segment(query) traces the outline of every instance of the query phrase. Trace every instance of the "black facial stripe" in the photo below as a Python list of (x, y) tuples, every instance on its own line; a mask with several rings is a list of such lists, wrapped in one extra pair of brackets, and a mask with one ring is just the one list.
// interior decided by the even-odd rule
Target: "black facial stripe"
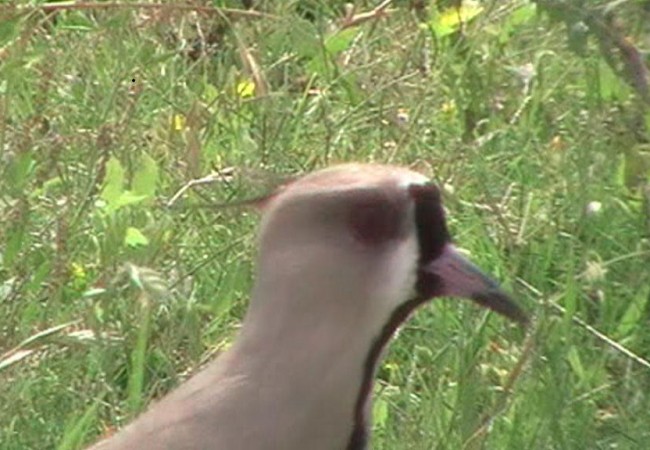
[[(394, 310), (389, 319), (373, 342), (364, 364), (361, 387), (355, 404), (353, 429), (346, 450), (363, 450), (367, 448), (367, 426), (364, 408), (371, 391), (375, 368), (382, 351), (395, 331), (408, 317), (410, 313), (434, 294), (440, 286), (440, 282), (434, 274), (432, 279), (425, 277), (425, 272), (419, 272), (416, 287), (417, 294), (414, 298), (400, 305)], [(447, 229), (439, 189), (433, 184), (409, 186), (408, 191), (414, 202), (415, 208), (415, 224), (419, 249), (419, 259), (418, 263), (420, 267), (440, 256), (445, 246), (451, 239)]]
[(404, 322), (412, 311), (425, 300), (418, 297), (402, 304), (395, 309), (387, 322), (382, 329), (378, 337), (374, 340), (364, 364), (362, 382), (358, 396), (356, 400), (354, 412), (354, 422), (353, 429), (346, 450), (365, 450), (367, 447), (367, 426), (364, 408), (371, 391), (375, 368), (382, 351), (393, 334), (400, 324)]
[(441, 197), (439, 189), (434, 184), (425, 184), (423, 185), (411, 185), (408, 189), (409, 193), (413, 199), (415, 207), (415, 223), (420, 252), (419, 259), (420, 265), (435, 260), (443, 251), (445, 244), (449, 242), (451, 238), (447, 229), (444, 212), (441, 201)]

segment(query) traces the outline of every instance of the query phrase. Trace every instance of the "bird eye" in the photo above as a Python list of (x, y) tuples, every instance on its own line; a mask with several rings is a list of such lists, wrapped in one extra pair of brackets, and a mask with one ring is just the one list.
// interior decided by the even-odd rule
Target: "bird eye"
[(422, 264), (435, 260), (442, 252), (445, 244), (451, 240), (447, 227), (439, 189), (432, 183), (420, 185), (410, 185), (408, 189), (409, 193), (413, 200), (415, 205), (415, 222), (420, 252), (420, 263)]

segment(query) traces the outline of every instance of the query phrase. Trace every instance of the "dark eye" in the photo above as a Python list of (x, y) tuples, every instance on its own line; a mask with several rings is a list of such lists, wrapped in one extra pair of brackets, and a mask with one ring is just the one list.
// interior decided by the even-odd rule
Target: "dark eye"
[(422, 265), (435, 259), (440, 255), (443, 250), (445, 244), (450, 241), (450, 236), (446, 226), (446, 222), (439, 189), (434, 184), (427, 184), (423, 185), (411, 185), (408, 190), (415, 204), (415, 221), (420, 253), (420, 264)]
[(401, 212), (398, 203), (382, 193), (378, 192), (376, 193), (368, 193), (356, 201), (349, 215), (349, 224), (353, 234), (356, 239), (365, 244), (372, 245), (377, 245), (397, 238), (400, 234), (402, 222), (401, 217)]

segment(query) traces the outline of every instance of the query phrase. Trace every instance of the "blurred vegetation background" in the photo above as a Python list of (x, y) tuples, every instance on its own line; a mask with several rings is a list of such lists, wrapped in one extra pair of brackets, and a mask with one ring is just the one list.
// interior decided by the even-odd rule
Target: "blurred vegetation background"
[(536, 317), (531, 336), (467, 302), (440, 300), (421, 310), (403, 329), (380, 368), (375, 389), (373, 448), (381, 449), (650, 449), (650, 90), (650, 2), (646, 0), (448, 0), (356, 1), (197, 0), (187, 3), (4, 2), (0, 9), (0, 449), (76, 449), (114, 431), (228, 345), (235, 333), (253, 280), (257, 214), (249, 209), (215, 207), (263, 195), (286, 178), (345, 160), (411, 165), (443, 185), (455, 240), (481, 265), (495, 274)]

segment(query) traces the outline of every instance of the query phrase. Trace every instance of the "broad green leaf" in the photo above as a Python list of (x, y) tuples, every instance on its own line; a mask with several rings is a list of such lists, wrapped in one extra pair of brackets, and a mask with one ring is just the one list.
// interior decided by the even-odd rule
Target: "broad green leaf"
[(205, 83), (202, 95), (202, 100), (208, 105), (214, 103), (219, 96), (219, 90), (213, 85), (209, 83)]
[(144, 402), (144, 383), (146, 367), (147, 353), (147, 349), (149, 345), (150, 331), (150, 327), (152, 312), (151, 303), (146, 293), (144, 292), (140, 294), (141, 313), (137, 328), (137, 337), (136, 344), (131, 353), (131, 363), (127, 387), (127, 411), (133, 416), (140, 412)]
[(258, 143), (251, 136), (249, 130), (242, 129), (240, 132), (238, 142), (239, 150), (242, 155), (248, 155), (253, 154), (258, 151)]
[(499, 34), (499, 41), (503, 43), (507, 42), (511, 34), (519, 27), (529, 22), (535, 15), (537, 10), (535, 4), (530, 3), (521, 6), (513, 11), (504, 22), (500, 28), (501, 30)]
[(347, 50), (354, 39), (357, 35), (358, 31), (357, 27), (351, 27), (346, 29), (339, 31), (327, 37), (325, 41), (325, 48), (328, 53), (333, 56), (343, 51)]
[(311, 74), (315, 74), (324, 77), (328, 77), (331, 71), (329, 67), (334, 67), (334, 62), (332, 57), (348, 48), (358, 32), (357, 28), (353, 27), (333, 34), (326, 38), (324, 44), (324, 50), (320, 47), (307, 64), (306, 68)]
[(34, 160), (29, 152), (21, 152), (13, 157), (10, 162), (7, 172), (7, 180), (9, 184), (9, 188), (13, 191), (22, 191), (29, 178), (35, 166)]
[(132, 247), (145, 246), (149, 244), (149, 240), (139, 229), (132, 227), (128, 227), (125, 236), (124, 241), (125, 245)]
[(16, 276), (3, 281), (0, 285), (0, 303), (5, 301), (13, 291), (15, 287), (16, 280)]
[(104, 180), (104, 185), (100, 197), (106, 202), (108, 211), (114, 211), (119, 207), (118, 203), (121, 196), (124, 191), (124, 171), (118, 159), (111, 157), (106, 164), (106, 168)]
[(574, 345), (569, 350), (567, 354), (567, 359), (570, 366), (573, 371), (578, 377), (580, 382), (586, 381), (586, 372), (581, 360), (579, 353)]
[(35, 291), (41, 287), (47, 278), (51, 273), (54, 262), (49, 259), (44, 259), (40, 264), (36, 265), (32, 270), (29, 283), (28, 282), (26, 292)]
[(537, 11), (536, 4), (532, 3), (523, 5), (512, 12), (506, 22), (507, 25), (511, 27), (519, 26), (528, 22), (534, 17)]
[(650, 289), (646, 285), (645, 289), (640, 289), (632, 299), (622, 317), (617, 329), (617, 335), (621, 338), (628, 336), (635, 328), (641, 324), (645, 317), (646, 306), (650, 298)]
[(58, 27), (63, 30), (84, 31), (92, 31), (96, 27), (92, 20), (89, 20), (89, 16), (80, 11), (78, 12), (72, 12), (63, 16), (64, 20), (59, 23)]
[(647, 145), (640, 145), (636, 145), (626, 150), (623, 155), (622, 160), (617, 172), (617, 176), (616, 180), (619, 185), (623, 185), (629, 189), (635, 189), (639, 187), (650, 179), (650, 150)]
[(5, 16), (0, 22), (0, 47), (3, 47), (9, 44), (9, 42), (18, 36), (20, 32), (20, 27), (18, 26), (20, 18), (20, 15), (15, 15), (13, 19), (9, 19)]
[(625, 154), (622, 154), (620, 157), (617, 168), (614, 175), (614, 183), (619, 186), (626, 187), (626, 181), (625, 183), (626, 177), (625, 178), (626, 159)]
[(122, 207), (130, 205), (139, 203), (145, 200), (150, 197), (143, 195), (138, 195), (130, 191), (125, 191), (120, 196), (115, 205), (114, 209), (111, 209), (114, 211)]
[(141, 195), (150, 198), (154, 198), (159, 175), (158, 167), (154, 159), (146, 153), (144, 153), (140, 160), (138, 168), (134, 174), (132, 184), (132, 192), (136, 195)]
[(293, 22), (288, 31), (290, 40), (294, 51), (301, 57), (311, 58), (323, 51), (322, 50), (322, 45), (319, 37), (319, 33), (314, 24), (304, 19), (300, 19)]
[(4, 235), (6, 236), (3, 257), (3, 265), (10, 268), (13, 264), (15, 259), (23, 247), (25, 235), (25, 228), (22, 226), (14, 226)]
[(577, 310), (578, 300), (578, 293), (579, 289), (576, 282), (576, 268), (575, 255), (572, 253), (565, 258), (564, 267), (566, 275), (563, 299), (563, 305), (565, 309), (564, 317), (565, 323), (570, 323), (575, 315)]
[(63, 180), (60, 177), (56, 176), (44, 182), (40, 188), (34, 189), (30, 194), (30, 198), (34, 198), (38, 197), (47, 193), (51, 190), (63, 184)]
[(373, 405), (373, 427), (376, 429), (385, 429), (389, 414), (389, 410), (387, 401), (383, 398), (384, 397), (380, 395), (374, 398)]
[(309, 72), (326, 78), (330, 73), (330, 67), (335, 64), (331, 58), (339, 53), (348, 49), (358, 32), (356, 26), (351, 28), (340, 31), (333, 34), (326, 38), (324, 44), (324, 51), (320, 46), (317, 50), (313, 52), (311, 60), (307, 63), (306, 67)]
[(67, 425), (62, 439), (57, 447), (57, 450), (73, 450), (79, 448), (83, 442), (87, 433), (93, 428), (93, 423), (96, 421), (97, 415), (101, 400), (97, 399), (90, 405), (80, 417), (75, 413), (74, 419), (71, 420)]
[(350, 104), (355, 105), (359, 105), (367, 97), (364, 97), (363, 92), (360, 86), (357, 75), (353, 72), (348, 72), (340, 77), (340, 82), (347, 94)]
[(329, 73), (329, 62), (328, 64), (329, 59), (323, 53), (312, 58), (309, 62), (306, 67), (308, 71), (312, 74), (318, 75), (323, 77), (327, 77)]
[(483, 7), (474, 2), (464, 2), (460, 8), (452, 7), (446, 9), (432, 18), (428, 25), (440, 39), (459, 30), (462, 25), (470, 21), (479, 15), (483, 11)]
[(610, 67), (603, 59), (599, 63), (599, 75), (600, 95), (603, 100), (625, 100), (629, 94), (629, 89), (623, 81)]

